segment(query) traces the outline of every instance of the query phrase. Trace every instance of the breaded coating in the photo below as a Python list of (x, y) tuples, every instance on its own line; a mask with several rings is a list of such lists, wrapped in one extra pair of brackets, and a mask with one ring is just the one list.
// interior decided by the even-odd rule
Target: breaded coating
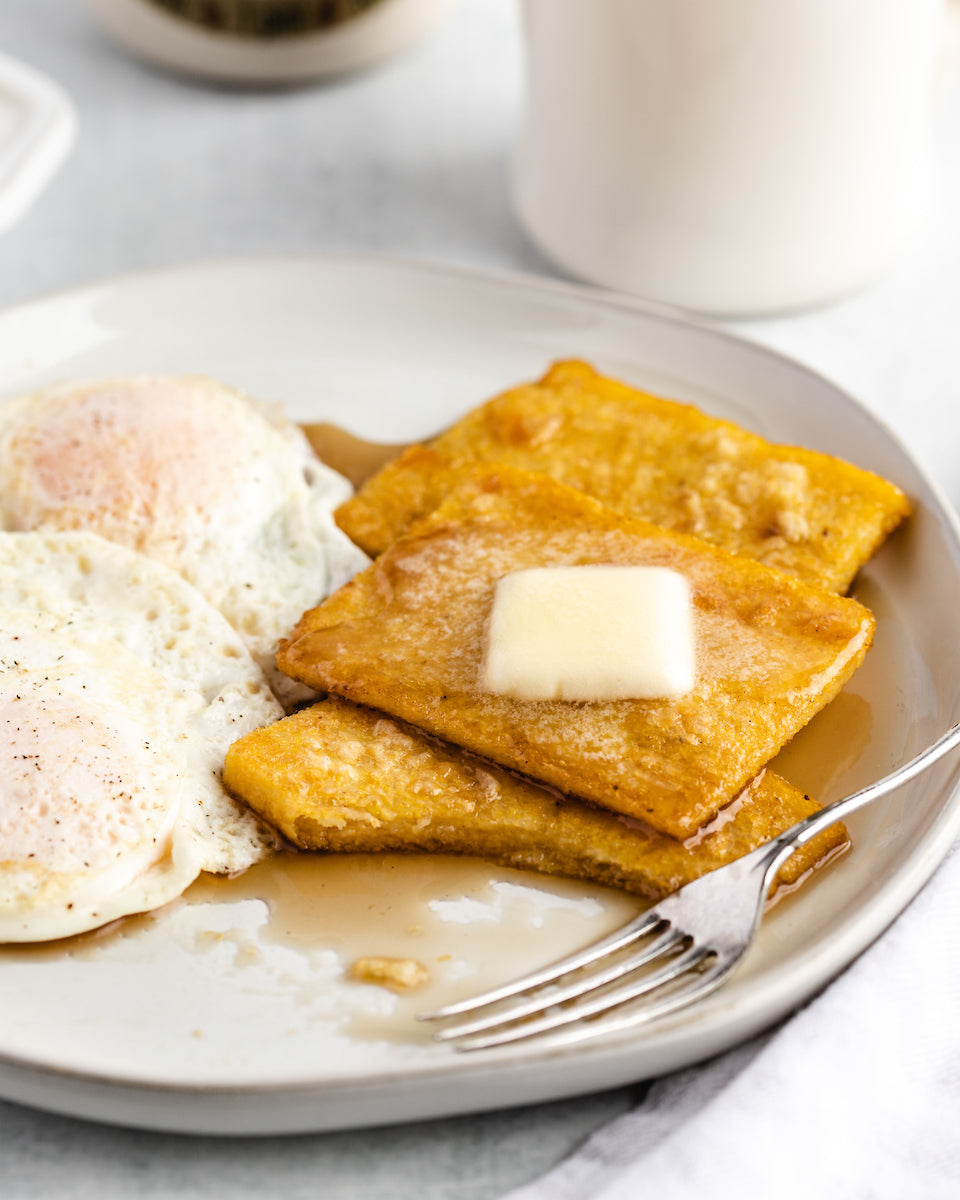
[(547, 474), (627, 514), (699, 538), (836, 592), (846, 592), (855, 574), (911, 509), (900, 489), (869, 472), (822, 453), (772, 443), (732, 423), (707, 416), (694, 407), (655, 397), (600, 375), (583, 362), (561, 362), (552, 367), (539, 383), (514, 388), (474, 410), (426, 445), (412, 447), (381, 470), (337, 510), (336, 519), (344, 531), (371, 556), (381, 553), (416, 520), (436, 507), (473, 464), (495, 461)]
[[(277, 656), (280, 669), (313, 687), (371, 706), (562, 791), (640, 819), (672, 837), (686, 838), (715, 817), (840, 688), (858, 666), (872, 639), (876, 621), (858, 602), (815, 589), (776, 571), (686, 537), (624, 516), (543, 475), (484, 466), (354, 580), (303, 617)], [(597, 702), (525, 701), (481, 691), (478, 681), (485, 627), (497, 579), (517, 569), (594, 563), (656, 565), (682, 572), (692, 586), (698, 677), (693, 690), (676, 700), (622, 700)]]
[[(481, 856), (509, 866), (589, 880), (655, 899), (746, 853), (817, 809), (816, 803), (769, 770), (763, 773), (717, 820), (716, 827), (686, 844), (602, 809), (564, 797), (375, 712), (329, 697), (308, 708), (238, 740), (227, 753), (224, 777), (229, 788), (301, 849), (349, 852), (423, 851)], [(779, 883), (793, 885), (818, 863), (846, 846), (845, 828), (839, 823), (792, 856), (780, 871)]]
[(358, 982), (384, 987), (397, 992), (407, 991), (422, 986), (429, 981), (429, 970), (416, 959), (381, 956), (364, 956), (351, 963), (348, 972), (349, 977)]

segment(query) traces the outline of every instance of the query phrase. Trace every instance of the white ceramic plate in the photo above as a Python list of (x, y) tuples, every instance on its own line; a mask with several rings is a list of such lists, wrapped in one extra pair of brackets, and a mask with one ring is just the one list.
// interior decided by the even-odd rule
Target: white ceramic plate
[[(656, 1030), (556, 1053), (529, 1046), (463, 1057), (429, 1043), (410, 1020), (415, 1007), (566, 950), (622, 919), (631, 903), (609, 892), (450, 860), (344, 860), (282, 885), (302, 893), (316, 926), (284, 935), (258, 895), (256, 876), (223, 890), (195, 889), (188, 901), (73, 951), (0, 951), (0, 1095), (51, 1110), (158, 1129), (232, 1134), (294, 1132), (410, 1119), (548, 1099), (622, 1084), (712, 1055), (775, 1021), (820, 988), (891, 922), (932, 873), (960, 827), (954, 767), (945, 764), (852, 823), (856, 851), (770, 915), (749, 961), (724, 990)], [(360, 434), (391, 442), (427, 435), (504, 386), (538, 376), (554, 357), (584, 357), (605, 371), (744, 423), (767, 436), (839, 454), (896, 480), (914, 499), (917, 515), (863, 574), (859, 593), (879, 614), (877, 646), (847, 691), (803, 732), (779, 764), (786, 775), (827, 801), (891, 768), (959, 717), (960, 641), (955, 635), (960, 599), (960, 541), (947, 507), (891, 434), (831, 384), (791, 362), (729, 336), (572, 286), (360, 259), (297, 259), (213, 264), (111, 282), (0, 314), (0, 394), (9, 395), (57, 380), (117, 373), (203, 371), (285, 405), (295, 418), (338, 420)], [(416, 954), (432, 968), (433, 994), (413, 1000), (342, 980), (350, 955), (361, 952)]]

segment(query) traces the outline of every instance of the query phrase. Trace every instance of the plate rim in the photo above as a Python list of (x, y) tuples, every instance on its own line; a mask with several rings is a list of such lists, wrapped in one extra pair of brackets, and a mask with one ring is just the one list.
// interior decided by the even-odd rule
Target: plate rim
[[(738, 331), (668, 306), (577, 283), (506, 269), (474, 268), (389, 255), (346, 253), (298, 253), (218, 257), (134, 271), (55, 290), (0, 309), (0, 326), (20, 313), (93, 298), (100, 293), (167, 282), (185, 284), (188, 279), (236, 270), (321, 272), (331, 267), (398, 270), (415, 275), (566, 299), (672, 325), (734, 345), (765, 360), (775, 360), (832, 393), (883, 435), (929, 493), (934, 515), (948, 531), (956, 559), (960, 564), (960, 519), (942, 491), (884, 419), (821, 372)], [(733, 1036), (712, 1039), (720, 1044), (672, 1057), (671, 1071), (729, 1047), (773, 1024), (838, 975), (875, 942), (915, 898), (938, 869), (960, 832), (960, 767), (949, 773), (944, 765), (939, 776), (950, 774), (950, 782), (938, 784), (939, 807), (929, 829), (874, 905), (827, 943), (788, 959), (771, 978), (756, 981)], [(465, 1071), (463, 1057), (451, 1056), (431, 1062), (411, 1062), (385, 1070), (354, 1071), (317, 1079), (263, 1078), (246, 1082), (184, 1082), (125, 1075), (47, 1064), (0, 1049), (0, 1084), (5, 1070), (33, 1075), (42, 1084), (68, 1081), (101, 1091), (163, 1100), (172, 1097), (204, 1101), (215, 1099), (300, 1098), (347, 1085), (360, 1093), (434, 1081), (440, 1084)], [(534, 1045), (484, 1053), (482, 1060), (472, 1059), (479, 1072), (551, 1067), (585, 1063), (622, 1065), (622, 1083), (651, 1075), (631, 1059), (650, 1042), (666, 1047), (696, 1040), (696, 1021), (680, 1018), (664, 1026), (663, 1035), (650, 1039), (632, 1034), (601, 1038), (575, 1048), (538, 1050)], [(501, 1096), (482, 1101), (474, 1096), (455, 1108), (448, 1103), (426, 1115), (451, 1115), (529, 1102)], [(194, 1118), (186, 1129), (181, 1123), (151, 1119), (138, 1109), (125, 1120), (122, 1114), (99, 1119), (146, 1128), (199, 1132)], [(382, 1123), (384, 1118), (375, 1114), (370, 1122), (318, 1123), (269, 1130), (278, 1133)], [(45, 1101), (27, 1099), (22, 1102), (79, 1116), (75, 1108), (58, 1108), (52, 1095)], [(609, 1083), (551, 1092), (551, 1097), (576, 1094)], [(809, 982), (814, 967), (814, 983), (797, 998), (798, 976)], [(390, 1116), (389, 1121), (423, 1118), (420, 1111)], [(263, 1122), (237, 1131), (240, 1135), (264, 1128)], [(213, 1123), (209, 1132), (229, 1132)]]

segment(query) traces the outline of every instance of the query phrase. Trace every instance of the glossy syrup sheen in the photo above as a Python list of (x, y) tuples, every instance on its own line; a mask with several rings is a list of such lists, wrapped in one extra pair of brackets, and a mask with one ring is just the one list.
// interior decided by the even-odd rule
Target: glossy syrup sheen
[[(608, 932), (640, 910), (636, 898), (573, 881), (540, 878), (475, 859), (448, 856), (342, 855), (287, 852), (259, 864), (232, 880), (205, 875), (183, 896), (186, 904), (224, 904), (246, 899), (262, 900), (269, 913), (258, 940), (307, 955), (321, 948), (336, 953), (346, 1000), (346, 1023), (352, 1035), (383, 1038), (416, 1036), (415, 1014), (493, 985)], [(428, 981), (415, 989), (384, 994), (379, 1005), (358, 1004), (350, 1011), (350, 992), (379, 986), (348, 979), (352, 963), (374, 955), (414, 960), (427, 969)]]
[(355, 436), (336, 424), (324, 422), (302, 425), (303, 430), (315, 453), (324, 463), (347, 478), (354, 487), (358, 487), (383, 466), (406, 448), (406, 444), (390, 444), (374, 442)]

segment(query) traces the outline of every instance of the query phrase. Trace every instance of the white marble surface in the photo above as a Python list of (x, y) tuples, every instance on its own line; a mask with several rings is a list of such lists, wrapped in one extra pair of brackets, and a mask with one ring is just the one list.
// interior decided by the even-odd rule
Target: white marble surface
[[(360, 251), (526, 272), (553, 273), (518, 229), (509, 201), (509, 154), (522, 96), (519, 33), (513, 0), (461, 0), (446, 23), (419, 47), (382, 68), (321, 87), (271, 92), (202, 87), (143, 67), (103, 38), (76, 0), (1, 0), (0, 48), (50, 74), (71, 92), (80, 113), (80, 135), (73, 155), (32, 211), (0, 240), (0, 304), (7, 305), (99, 278), (166, 264), (263, 252)], [(24, 1197), (253, 1196), (489, 1198), (544, 1171), (599, 1124), (630, 1107), (633, 1097), (626, 1089), (597, 1097), (427, 1125), (289, 1139), (198, 1140), (97, 1127), (0, 1103), (0, 1194), (7, 1200)], [(955, 504), (960, 503), (960, 459), (955, 411), (960, 398), (960, 87), (944, 88), (938, 115), (939, 203), (920, 240), (892, 274), (867, 291), (826, 309), (739, 325), (746, 333), (805, 362), (858, 396), (899, 434)]]

